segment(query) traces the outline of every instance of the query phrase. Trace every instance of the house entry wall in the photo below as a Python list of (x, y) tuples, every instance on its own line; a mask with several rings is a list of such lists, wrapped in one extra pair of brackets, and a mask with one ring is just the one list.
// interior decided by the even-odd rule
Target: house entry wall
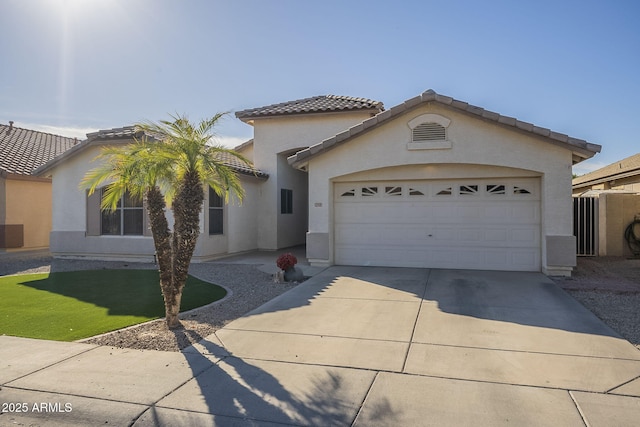
[(409, 267), (530, 271), (541, 271), (540, 183), (538, 178), (495, 178), (489, 179), (343, 182), (334, 184), (334, 256), (336, 264)]

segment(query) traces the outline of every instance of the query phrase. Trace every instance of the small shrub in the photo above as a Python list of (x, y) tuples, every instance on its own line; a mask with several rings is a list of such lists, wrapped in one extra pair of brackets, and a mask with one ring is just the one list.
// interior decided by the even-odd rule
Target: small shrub
[(289, 253), (286, 253), (279, 256), (276, 262), (276, 264), (280, 269), (285, 271), (293, 267), (297, 264), (297, 259), (293, 254)]

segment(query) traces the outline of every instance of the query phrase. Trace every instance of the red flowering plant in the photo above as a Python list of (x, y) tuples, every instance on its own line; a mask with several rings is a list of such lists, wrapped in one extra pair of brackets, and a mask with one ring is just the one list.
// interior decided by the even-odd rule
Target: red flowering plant
[(289, 253), (286, 253), (279, 256), (276, 262), (276, 264), (280, 269), (285, 271), (289, 269), (294, 267), (297, 263), (297, 259), (293, 254)]

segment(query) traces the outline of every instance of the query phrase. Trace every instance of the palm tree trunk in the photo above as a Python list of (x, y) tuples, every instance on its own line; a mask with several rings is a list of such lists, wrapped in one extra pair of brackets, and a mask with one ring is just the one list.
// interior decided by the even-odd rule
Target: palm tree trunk
[(172, 263), (172, 234), (169, 229), (168, 224), (164, 210), (166, 206), (164, 197), (158, 187), (153, 187), (148, 189), (146, 196), (147, 206), (159, 270), (160, 281), (160, 285), (165, 305), (166, 324), (170, 328), (175, 328), (180, 325), (178, 317), (181, 295), (176, 296), (173, 284)]
[(170, 307), (166, 301), (167, 322), (168, 328), (174, 328), (180, 325), (177, 317), (182, 294), (188, 275), (189, 267), (200, 231), (199, 226), (199, 218), (204, 198), (204, 193), (199, 174), (195, 172), (187, 172), (184, 177), (173, 202), (174, 224), (172, 251), (172, 304)]

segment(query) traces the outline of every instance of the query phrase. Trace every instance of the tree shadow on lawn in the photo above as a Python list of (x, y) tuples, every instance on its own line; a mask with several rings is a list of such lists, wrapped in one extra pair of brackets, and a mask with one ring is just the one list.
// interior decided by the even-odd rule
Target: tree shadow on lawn
[[(148, 270), (88, 270), (82, 271), (52, 273), (44, 279), (19, 282), (19, 284), (43, 291), (61, 295), (108, 309), (108, 315), (115, 315), (140, 316), (150, 318), (164, 317), (164, 305), (159, 283), (158, 271)], [(182, 309), (186, 310), (204, 305), (222, 298), (226, 295), (226, 291), (220, 287), (194, 278), (190, 275), (183, 294)]]

